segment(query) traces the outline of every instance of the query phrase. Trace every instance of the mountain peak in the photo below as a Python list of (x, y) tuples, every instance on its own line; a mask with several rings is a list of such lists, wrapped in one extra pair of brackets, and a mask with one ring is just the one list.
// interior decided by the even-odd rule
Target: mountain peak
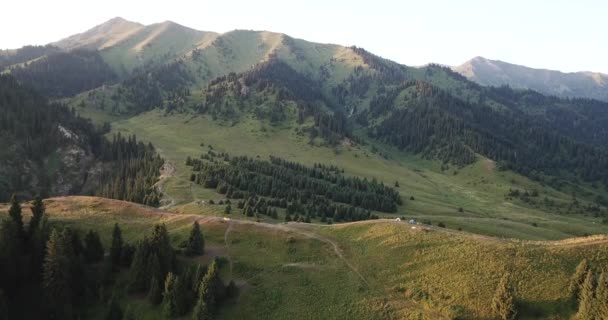
[(115, 44), (119, 42), (123, 39), (144, 27), (142, 24), (130, 21), (120, 17), (115, 17), (82, 33), (74, 35), (56, 42), (52, 44), (65, 49), (85, 48), (90, 49), (101, 49)]

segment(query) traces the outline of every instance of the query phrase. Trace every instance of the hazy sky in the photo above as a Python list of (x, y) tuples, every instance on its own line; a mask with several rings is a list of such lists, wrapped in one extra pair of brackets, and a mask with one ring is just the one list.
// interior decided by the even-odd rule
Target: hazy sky
[(335, 1), (325, 0), (182, 0), (160, 1), (98, 0), (7, 0), (3, 2), (0, 23), (0, 48), (13, 48), (28, 44), (45, 44), (85, 30), (116, 16), (147, 24), (169, 20), (200, 30), (223, 32), (235, 29), (250, 29), (276, 31), (307, 40), (359, 46), (381, 56), (409, 65), (419, 65), (431, 62), (453, 65), (459, 64), (475, 56), (481, 56), (534, 67), (571, 71), (587, 70), (608, 73), (608, 1), (598, 0), (418, 0), (414, 1), (402, 0)]

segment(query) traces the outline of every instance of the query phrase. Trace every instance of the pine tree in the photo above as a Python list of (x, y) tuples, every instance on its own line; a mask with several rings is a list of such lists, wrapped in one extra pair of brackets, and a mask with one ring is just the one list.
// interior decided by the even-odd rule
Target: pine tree
[(211, 320), (211, 315), (208, 308), (206, 303), (202, 297), (199, 297), (195, 306), (192, 319), (195, 320)]
[(11, 205), (9, 211), (9, 215), (13, 222), (16, 228), (18, 235), (21, 239), (23, 239), (24, 231), (24, 227), (21, 207), (15, 194), (13, 194), (10, 201)]
[(603, 273), (599, 276), (598, 280), (596, 292), (596, 300), (597, 304), (596, 309), (598, 319), (608, 319), (608, 279), (605, 273)]
[(579, 306), (578, 311), (576, 315), (576, 319), (583, 320), (595, 320), (595, 309), (596, 305), (595, 294), (595, 278), (592, 271), (589, 270), (586, 275), (582, 286), (579, 292)]
[(58, 319), (72, 319), (71, 289), (70, 284), (71, 280), (70, 275), (70, 263), (67, 251), (69, 250), (67, 245), (68, 240), (64, 238), (64, 234), (60, 234), (58, 231), (54, 230), (51, 234), (50, 238), (47, 244), (47, 250), (43, 268), (43, 287), (46, 298), (46, 304), (49, 309), (49, 314), (51, 318)]
[(130, 304), (126, 309), (123, 316), (123, 320), (136, 320), (135, 313), (132, 306)]
[(112, 241), (110, 251), (110, 260), (113, 266), (117, 268), (120, 264), (121, 253), (123, 245), (122, 233), (117, 223), (115, 223), (112, 235)]
[(32, 215), (32, 216), (28, 225), (28, 235), (31, 237), (38, 228), (41, 221), (42, 221), (45, 211), (45, 207), (42, 200), (39, 196), (37, 196), (34, 201), (31, 209)]
[(176, 307), (176, 311), (177, 315), (182, 316), (186, 314), (191, 306), (189, 296), (189, 284), (186, 278), (181, 276), (176, 279), (174, 287), (174, 292)]
[(514, 300), (512, 289), (509, 284), (509, 275), (505, 274), (502, 278), (498, 286), (492, 301), (492, 309), (495, 314), (499, 319), (504, 320), (512, 320), (516, 318), (517, 312), (515, 305)]
[(85, 235), (84, 244), (84, 258), (87, 263), (93, 263), (100, 262), (103, 258), (104, 254), (104, 250), (98, 233), (92, 230), (88, 230), (90, 231)]
[(204, 238), (200, 228), (199, 224), (196, 220), (193, 224), (191, 232), (186, 246), (185, 253), (187, 256), (202, 255), (204, 252)]
[(151, 280), (150, 289), (148, 293), (148, 299), (152, 305), (157, 305), (161, 303), (163, 299), (163, 293), (161, 287), (161, 281), (158, 280), (156, 276), (153, 276)]
[(231, 204), (229, 204), (225, 207), (224, 214), (231, 214), (231, 209), (232, 211)]
[(177, 278), (174, 274), (170, 272), (167, 275), (165, 282), (163, 297), (163, 313), (165, 317), (171, 319), (177, 316), (177, 299), (175, 290)]
[(584, 282), (587, 274), (590, 269), (587, 259), (583, 259), (577, 266), (574, 274), (571, 279), (568, 291), (571, 298), (573, 302), (578, 300), (580, 290)]
[(237, 297), (239, 292), (239, 288), (238, 288), (233, 280), (231, 280), (226, 288), (226, 297), (230, 299), (236, 298)]
[(115, 297), (113, 296), (110, 301), (108, 310), (105, 317), (105, 320), (122, 320), (123, 318), (123, 312)]

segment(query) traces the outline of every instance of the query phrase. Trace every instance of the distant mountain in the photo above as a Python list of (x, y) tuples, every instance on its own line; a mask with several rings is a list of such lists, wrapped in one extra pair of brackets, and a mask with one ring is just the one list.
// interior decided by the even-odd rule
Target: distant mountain
[(514, 88), (527, 89), (531, 89), (547, 95), (552, 95), (560, 97), (573, 97), (588, 98), (608, 101), (608, 75), (600, 73), (586, 72), (565, 73), (558, 71), (542, 69), (536, 69), (509, 63), (497, 60), (492, 60), (481, 57), (476, 57), (459, 66), (453, 67), (453, 70), (463, 75), (469, 79), (483, 85), (497, 86), (508, 85)]

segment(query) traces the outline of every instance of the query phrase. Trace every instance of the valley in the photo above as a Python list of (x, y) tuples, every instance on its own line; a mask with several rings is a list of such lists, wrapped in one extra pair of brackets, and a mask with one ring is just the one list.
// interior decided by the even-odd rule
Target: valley
[(601, 74), (562, 74), (476, 58), (455, 69), (432, 63), (417, 68), (388, 60), (356, 46), (317, 43), (270, 31), (234, 30), (223, 33), (197, 30), (169, 21), (144, 25), (117, 17), (83, 32), (45, 45), (0, 51), (0, 319), (97, 319), (101, 320), (220, 319), (561, 319), (594, 320), (608, 316), (608, 169), (608, 110)]

